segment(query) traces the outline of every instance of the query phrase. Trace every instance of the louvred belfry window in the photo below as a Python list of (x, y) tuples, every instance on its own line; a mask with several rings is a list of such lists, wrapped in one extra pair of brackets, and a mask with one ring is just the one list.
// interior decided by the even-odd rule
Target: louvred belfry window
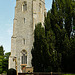
[(27, 9), (27, 2), (25, 2), (27, 1), (23, 2), (22, 6), (22, 10), (24, 13)]

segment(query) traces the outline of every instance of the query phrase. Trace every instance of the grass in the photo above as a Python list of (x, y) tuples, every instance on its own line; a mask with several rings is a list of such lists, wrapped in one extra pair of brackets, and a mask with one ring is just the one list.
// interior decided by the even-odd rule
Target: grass
[(62, 74), (65, 75), (75, 75), (75, 74)]

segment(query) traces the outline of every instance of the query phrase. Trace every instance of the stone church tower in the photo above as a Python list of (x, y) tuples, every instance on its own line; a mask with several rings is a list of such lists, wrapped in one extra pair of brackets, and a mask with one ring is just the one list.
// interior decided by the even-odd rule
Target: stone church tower
[[(11, 54), (9, 58), (9, 68), (13, 68), (16, 69), (15, 65), (16, 67), (16, 63), (17, 65), (18, 72), (28, 72), (26, 71), (30, 72), (32, 70), (32, 66), (31, 62), (32, 58), (31, 51), (33, 45), (34, 39), (34, 34), (35, 24), (39, 23), (40, 22), (41, 22), (43, 26), (45, 16), (46, 16), (45, 1), (46, 0), (16, 0), (15, 15), (13, 27), (13, 34), (11, 38)], [(15, 56), (16, 58), (17, 63), (14, 61), (13, 60)]]

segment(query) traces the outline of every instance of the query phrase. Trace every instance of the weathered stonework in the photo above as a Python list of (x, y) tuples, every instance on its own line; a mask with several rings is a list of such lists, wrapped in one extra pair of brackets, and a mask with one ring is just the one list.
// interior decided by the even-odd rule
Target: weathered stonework
[[(40, 22), (41, 22), (43, 26), (44, 21), (44, 18), (46, 14), (45, 4), (45, 0), (16, 0), (15, 15), (13, 27), (13, 34), (11, 38), (11, 54), (9, 58), (9, 68), (14, 68), (15, 70), (15, 62), (13, 60), (14, 57), (17, 57), (17, 64), (18, 72), (22, 72), (21, 66), (22, 62), (21, 60), (22, 60), (21, 56), (22, 58), (22, 53), (21, 53), (23, 50), (27, 52), (27, 66), (25, 67), (32, 67), (31, 61), (32, 59), (31, 51), (33, 44), (34, 38), (34, 34), (35, 24), (39, 23)], [(22, 4), (27, 3), (24, 5)], [(24, 8), (22, 7), (25, 6)]]

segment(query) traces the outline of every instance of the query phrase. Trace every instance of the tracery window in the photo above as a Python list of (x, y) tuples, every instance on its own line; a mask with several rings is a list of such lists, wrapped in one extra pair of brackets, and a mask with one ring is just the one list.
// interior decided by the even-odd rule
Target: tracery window
[(24, 51), (22, 51), (21, 62), (21, 64), (27, 64), (27, 53), (24, 49)]
[(23, 12), (27, 10), (27, 2), (25, 0), (22, 5), (22, 10)]

